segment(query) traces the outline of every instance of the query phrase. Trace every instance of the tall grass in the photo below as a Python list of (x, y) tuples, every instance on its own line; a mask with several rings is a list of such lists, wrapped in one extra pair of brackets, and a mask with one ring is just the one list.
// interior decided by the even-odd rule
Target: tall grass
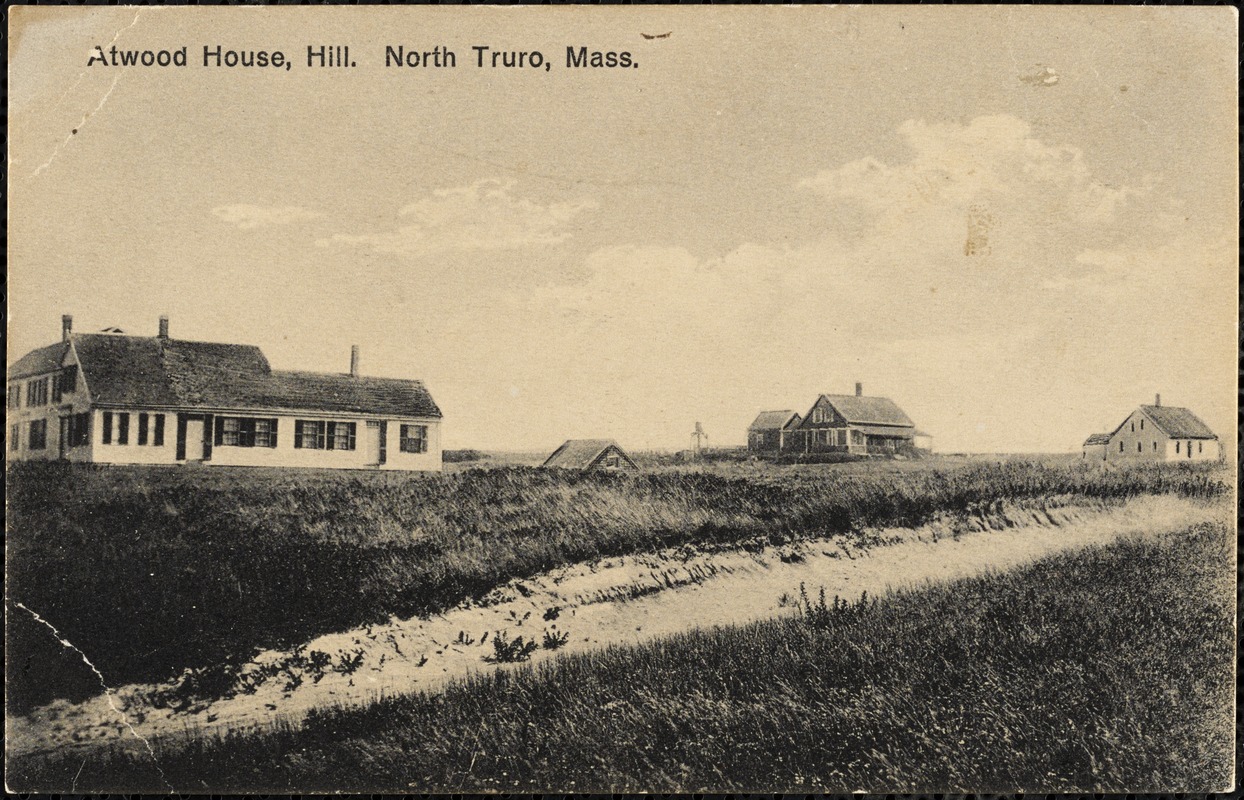
[[(1230, 779), (1232, 750), (1233, 540), (1223, 526), (1204, 525), (1158, 541), (1134, 540), (1048, 557), (1027, 567), (861, 602), (802, 600), (803, 615), (739, 627), (699, 631), (640, 646), (616, 646), (459, 682), (443, 694), (381, 700), (365, 708), (316, 710), (301, 728), (276, 726), (264, 733), (200, 739), (178, 750), (156, 746), (160, 767), (171, 786), (222, 790), (617, 791), (778, 790), (790, 792), (848, 791), (1101, 792), (1222, 790)], [(7, 782), (19, 790), (64, 788), (78, 772), (77, 785), (95, 791), (166, 787), (144, 751), (107, 752), (11, 762)]]
[[(329, 631), (444, 609), (509, 581), (579, 561), (683, 545), (726, 548), (748, 542), (776, 543), (882, 525), (915, 525), (941, 513), (968, 513), (1004, 499), (1062, 496), (1114, 499), (1159, 491), (1206, 497), (1228, 491), (1214, 471), (1152, 467), (1122, 472), (1010, 462), (921, 471), (836, 473), (831, 468), (767, 469), (742, 477), (700, 472), (621, 475), (566, 473), (523, 468), (473, 470), (446, 476), (268, 470), (112, 468), (57, 464), (16, 464), (8, 473), (8, 600), (38, 612), (89, 657), (112, 684), (165, 679), (188, 667), (248, 660), (257, 648), (294, 645)], [(77, 699), (99, 692), (98, 678), (26, 614), (10, 606), (6, 632), (10, 647), (8, 703), (12, 712), (61, 696)]]

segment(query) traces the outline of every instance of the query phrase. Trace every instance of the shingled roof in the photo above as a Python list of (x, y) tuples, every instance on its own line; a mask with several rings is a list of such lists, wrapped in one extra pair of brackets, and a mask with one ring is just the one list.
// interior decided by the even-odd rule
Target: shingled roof
[(1112, 434), (1110, 433), (1096, 433), (1091, 435), (1084, 441), (1083, 446), (1100, 446), (1108, 445)]
[(1218, 438), (1209, 427), (1187, 408), (1165, 406), (1141, 405), (1141, 409), (1168, 437), (1176, 439), (1214, 439)]
[(587, 470), (593, 468), (610, 452), (615, 452), (632, 470), (637, 468), (633, 461), (613, 440), (603, 439), (587, 439), (583, 440), (568, 440), (564, 443), (548, 457), (542, 466), (548, 468), (561, 468)]
[(30, 352), (7, 368), (7, 379), (18, 379), (53, 372), (60, 368), (63, 358), (68, 347), (68, 342), (63, 341)]
[(847, 422), (853, 424), (865, 424), (901, 426), (914, 428), (914, 423), (890, 398), (853, 395), (843, 395), (826, 394), (822, 395)]
[[(345, 374), (272, 370), (262, 351), (256, 346), (104, 334), (74, 334), (71, 338), (94, 402), (106, 405), (221, 409), (350, 412), (416, 417), (441, 417), (441, 412), (420, 380), (352, 376)], [(16, 369), (41, 350), (14, 364)]]
[(775, 411), (761, 411), (747, 430), (751, 431), (778, 430), (786, 428), (793, 418), (797, 423), (800, 419), (798, 414), (792, 410), (779, 410)]

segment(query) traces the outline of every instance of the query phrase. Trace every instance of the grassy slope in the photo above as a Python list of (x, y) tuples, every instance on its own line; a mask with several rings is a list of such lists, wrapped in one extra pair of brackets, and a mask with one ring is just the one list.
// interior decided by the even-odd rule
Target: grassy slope
[[(270, 470), (103, 468), (57, 464), (18, 464), (8, 471), (8, 599), (38, 612), (87, 655), (112, 684), (165, 679), (188, 667), (248, 659), (256, 648), (293, 645), (328, 631), (439, 610), (507, 582), (569, 563), (690, 543), (700, 548), (851, 532), (867, 524), (920, 524), (938, 513), (971, 511), (1000, 499), (1071, 495), (1112, 498), (1154, 491), (1206, 495), (1227, 491), (1218, 473), (1206, 470), (1148, 468), (1126, 473), (1016, 462), (915, 470), (754, 469), (746, 479), (703, 473), (584, 475), (519, 468), (469, 471), (447, 476)], [(95, 675), (20, 610), (11, 608), (6, 631), (10, 652), (23, 654), (7, 666), (9, 710), (14, 712), (60, 695), (79, 700), (100, 690)]]
[[(899, 594), (849, 611), (698, 632), (639, 647), (616, 647), (467, 681), (438, 696), (383, 700), (365, 709), (316, 711), (302, 728), (200, 742), (180, 752), (160, 752), (161, 767), (172, 786), (276, 790), (506, 790), (739, 789), (918, 791), (1031, 791), (1212, 790), (1226, 785), (1232, 751), (1233, 541), (1222, 526), (1203, 526), (1160, 542), (1131, 541), (1050, 557), (1022, 569)], [(96, 790), (163, 786), (141, 753), (114, 754), (9, 765), (10, 786), (63, 789), (78, 769), (78, 785)]]

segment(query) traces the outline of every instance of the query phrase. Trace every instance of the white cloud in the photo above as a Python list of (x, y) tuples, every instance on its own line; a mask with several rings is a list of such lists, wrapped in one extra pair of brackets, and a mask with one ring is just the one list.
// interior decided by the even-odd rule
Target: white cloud
[(892, 167), (870, 156), (800, 181), (800, 187), (811, 189), (830, 200), (855, 202), (876, 215), (879, 223), (899, 217), (940, 212), (961, 216), (972, 204), (986, 204), (999, 210), (1031, 215), (1044, 225), (1076, 225), (1110, 223), (1128, 200), (1143, 193), (1143, 189), (1109, 186), (1093, 176), (1080, 149), (1068, 145), (1048, 144), (1033, 137), (1028, 123), (1009, 115), (980, 116), (966, 125), (908, 120), (898, 130), (913, 154), (909, 161)]
[(244, 230), (250, 230), (267, 227), (292, 224), (298, 222), (321, 218), (324, 213), (296, 206), (287, 206), (271, 207), (246, 204), (236, 204), (214, 207), (211, 212), (217, 217)]
[(362, 245), (378, 252), (423, 255), (455, 251), (509, 249), (538, 245), (556, 245), (571, 237), (569, 226), (582, 212), (596, 207), (595, 201), (588, 199), (542, 204), (512, 194), (515, 182), (488, 179), (479, 181), (469, 186), (439, 190), (400, 209), (398, 216), (411, 222), (388, 232), (359, 234), (338, 233), (316, 243), (322, 246), (337, 245)]

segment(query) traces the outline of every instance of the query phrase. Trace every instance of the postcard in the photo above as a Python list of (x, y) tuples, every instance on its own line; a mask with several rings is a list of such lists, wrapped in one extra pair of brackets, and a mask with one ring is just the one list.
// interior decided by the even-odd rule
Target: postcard
[(9, 10), (5, 776), (9, 791), (77, 793), (1224, 792), (1234, 783), (1239, 215), (1237, 12), (1225, 7), (17, 7)]

